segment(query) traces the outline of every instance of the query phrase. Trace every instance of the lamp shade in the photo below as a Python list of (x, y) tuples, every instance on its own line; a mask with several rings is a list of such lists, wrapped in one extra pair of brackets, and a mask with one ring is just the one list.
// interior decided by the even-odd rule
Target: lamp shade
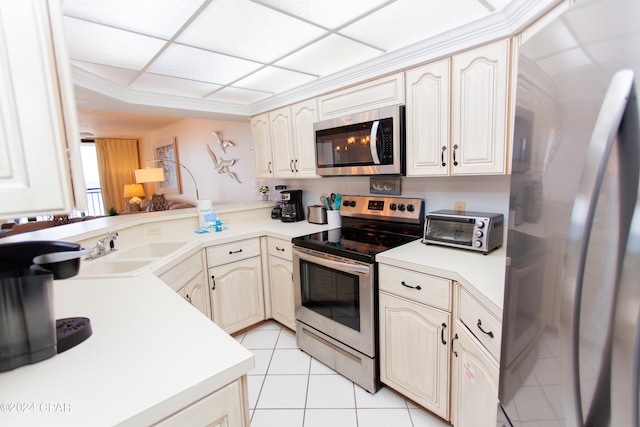
[(165, 180), (163, 168), (146, 168), (144, 169), (137, 169), (134, 171), (137, 183), (161, 182)]
[(124, 191), (123, 198), (144, 197), (145, 193), (142, 185), (140, 184), (129, 184), (124, 186)]

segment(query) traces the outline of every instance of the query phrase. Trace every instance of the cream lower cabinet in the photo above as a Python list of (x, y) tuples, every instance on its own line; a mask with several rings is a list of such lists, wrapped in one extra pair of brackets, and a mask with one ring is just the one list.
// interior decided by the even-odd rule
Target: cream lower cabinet
[[(382, 264), (379, 268), (380, 285), (379, 305), (380, 365), (380, 378), (383, 383), (448, 421), (449, 419), (449, 391), (451, 316), (451, 281)], [(429, 293), (433, 290), (434, 294), (433, 299)]]
[(212, 317), (215, 323), (228, 333), (233, 333), (257, 323), (265, 319), (265, 312), (259, 237), (207, 248), (207, 260), (212, 313)]
[(452, 423), (456, 427), (495, 426), (497, 414), (500, 346), (502, 332), (500, 320), (493, 315), (475, 298), (460, 285), (456, 283), (455, 306), (456, 318), (451, 348), (452, 356)]
[(158, 427), (206, 426), (211, 427), (248, 427), (249, 423), (248, 400), (247, 395), (246, 376), (233, 382), (189, 406), (181, 411), (154, 425)]
[(452, 368), (452, 424), (457, 427), (495, 426), (497, 416), (499, 367), (495, 361), (461, 322), (456, 322), (452, 348), (453, 357)]
[(293, 274), (292, 251), (292, 246), (291, 242), (270, 237), (268, 239), (268, 261), (272, 316), (277, 321), (289, 328), (295, 331), (295, 315), (294, 292)]
[(157, 274), (160, 279), (167, 284), (186, 300), (208, 317), (211, 318), (209, 290), (203, 267), (203, 252), (200, 250), (197, 252), (186, 256)]

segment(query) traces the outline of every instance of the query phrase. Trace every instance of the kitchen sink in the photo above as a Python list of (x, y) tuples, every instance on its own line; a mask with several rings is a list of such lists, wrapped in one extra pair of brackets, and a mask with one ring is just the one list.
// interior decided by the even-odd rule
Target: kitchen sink
[(124, 276), (135, 276), (143, 269), (149, 266), (153, 263), (153, 260), (123, 260), (109, 259), (105, 257), (97, 260), (89, 261), (83, 260), (78, 277), (80, 278), (97, 277)]
[(178, 250), (188, 242), (145, 242), (111, 253), (105, 256), (107, 259), (130, 260), (156, 258), (162, 258)]

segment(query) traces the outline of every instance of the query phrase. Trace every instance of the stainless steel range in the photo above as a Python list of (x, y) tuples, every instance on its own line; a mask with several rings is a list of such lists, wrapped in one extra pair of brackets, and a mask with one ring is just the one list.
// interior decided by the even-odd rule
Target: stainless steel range
[(420, 238), (424, 221), (424, 200), (415, 198), (363, 196), (345, 196), (341, 205), (342, 228), (294, 238), (293, 259), (296, 313), (296, 334), (298, 347), (315, 358), (353, 381), (371, 393), (375, 393), (379, 388), (378, 337), (377, 316), (378, 309), (377, 296), (378, 292), (376, 254)]

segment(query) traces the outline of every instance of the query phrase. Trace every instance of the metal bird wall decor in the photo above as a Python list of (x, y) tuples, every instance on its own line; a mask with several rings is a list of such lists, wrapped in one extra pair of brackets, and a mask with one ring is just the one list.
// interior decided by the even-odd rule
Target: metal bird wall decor
[[(234, 165), (240, 159), (219, 159), (209, 145), (207, 145), (207, 150), (213, 162), (215, 170), (220, 174), (226, 174), (230, 177), (235, 180), (240, 184), (241, 182), (236, 173), (230, 170), (230, 167)], [(231, 141), (224, 141), (219, 138), (217, 132), (210, 132), (214, 135), (223, 151), (226, 155), (226, 148), (236, 145)]]
[(210, 133), (215, 137), (217, 141), (223, 152), (224, 153), (226, 154), (226, 149), (231, 146), (235, 146), (235, 142), (228, 140), (222, 140), (219, 136), (217, 132), (214, 131)]

